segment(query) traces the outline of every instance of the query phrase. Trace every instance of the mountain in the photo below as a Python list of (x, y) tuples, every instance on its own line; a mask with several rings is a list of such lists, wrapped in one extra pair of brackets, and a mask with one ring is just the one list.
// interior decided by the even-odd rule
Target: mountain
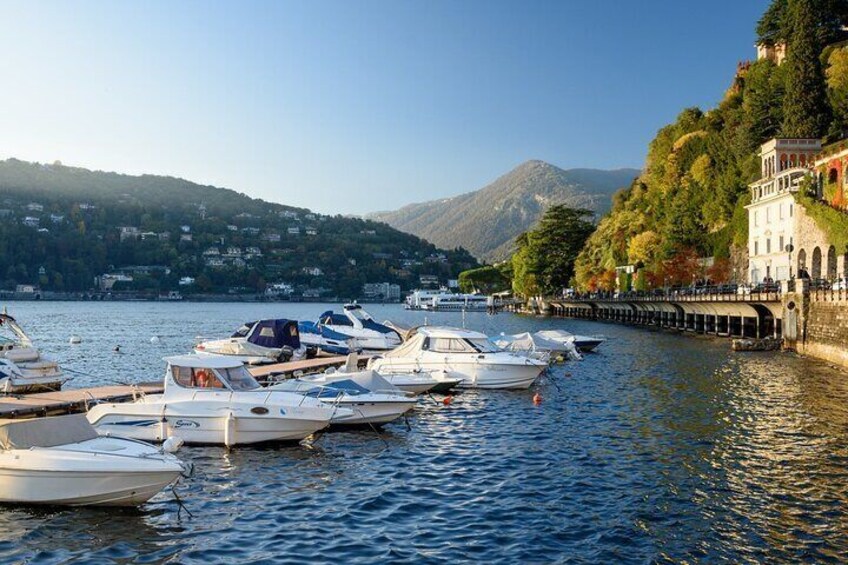
[(609, 210), (613, 193), (630, 184), (639, 173), (636, 169), (603, 170), (585, 169), (564, 170), (542, 161), (532, 160), (524, 163), (481, 189), (454, 197), (408, 205), (396, 211), (373, 213), (368, 218), (386, 223), (400, 230), (417, 235), (440, 246), (452, 247), (461, 246), (479, 259), (494, 261), (505, 259), (510, 255), (516, 237), (533, 226), (549, 205), (562, 203), (572, 207), (583, 207), (593, 210), (600, 216)]
[(134, 176), (9, 159), (0, 164), (0, 288), (14, 288), (19, 284), (37, 284), (44, 290), (77, 292), (92, 289), (97, 276), (102, 289), (105, 279), (116, 284), (117, 289), (153, 292), (257, 293), (273, 282), (306, 298), (360, 297), (365, 283), (394, 283), (407, 290), (418, 286), (422, 275), (435, 276), (442, 284), (477, 263), (465, 250), (441, 250), (417, 237), (374, 221), (313, 213), (308, 210), (271, 203), (226, 189), (200, 185), (178, 178), (150, 175)]

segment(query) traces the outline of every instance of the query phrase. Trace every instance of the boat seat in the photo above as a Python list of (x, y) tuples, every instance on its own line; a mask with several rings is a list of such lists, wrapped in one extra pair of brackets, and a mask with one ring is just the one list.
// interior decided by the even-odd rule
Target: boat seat
[(0, 447), (6, 450), (17, 449), (29, 449), (33, 447), (51, 447), (81, 442), (97, 438), (98, 434), (88, 421), (84, 414), (37, 418), (24, 420), (0, 420)]
[(9, 360), (16, 363), (23, 362), (35, 361), (39, 359), (39, 352), (35, 348), (29, 347), (22, 347), (18, 348), (14, 348), (5, 352), (4, 357)]

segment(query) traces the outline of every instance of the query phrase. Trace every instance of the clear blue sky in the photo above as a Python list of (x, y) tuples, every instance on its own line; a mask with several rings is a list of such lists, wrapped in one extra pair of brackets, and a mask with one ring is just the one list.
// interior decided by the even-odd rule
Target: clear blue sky
[(0, 156), (131, 173), (169, 174), (238, 190), (254, 196), (329, 213), (362, 213), (474, 190), (527, 159), (543, 159), (561, 167), (640, 167), (652, 135), (686, 106), (714, 107), (731, 80), (737, 60), (754, 57), (754, 27), (768, 0), (658, 1), (442, 1), (156, 2), (45, 2), (0, 0)]

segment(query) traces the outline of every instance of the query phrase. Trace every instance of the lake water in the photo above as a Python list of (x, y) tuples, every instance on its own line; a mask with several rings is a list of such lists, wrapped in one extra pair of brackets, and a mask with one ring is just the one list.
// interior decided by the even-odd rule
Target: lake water
[[(423, 398), (409, 424), (386, 425), (381, 439), (372, 431), (326, 433), (312, 451), (300, 446), (252, 448), (183, 448), (179, 454), (196, 465), (195, 475), (177, 488), (193, 516), (180, 514), (171, 494), (160, 494), (139, 510), (0, 508), (0, 562), (137, 562), (141, 563), (288, 562), (573, 562), (580, 563), (845, 561), (848, 548), (848, 375), (823, 364), (780, 353), (733, 354), (726, 340), (695, 338), (591, 322), (469, 313), (466, 326), (493, 334), (552, 328), (607, 335), (610, 340), (584, 361), (555, 366), (534, 390), (518, 392), (464, 392), (448, 407)], [(159, 380), (165, 368), (160, 357), (188, 350), (197, 335), (224, 336), (241, 322), (262, 317), (314, 318), (327, 307), (313, 304), (69, 303), (18, 302), (9, 307), (42, 349), (79, 374), (69, 386)], [(423, 323), (425, 314), (390, 306), (367, 307), (379, 320), (389, 318), (405, 325)], [(461, 324), (461, 314), (428, 314), (429, 323)], [(536, 389), (544, 399), (539, 407), (531, 401)], [(70, 335), (80, 335), (83, 344), (68, 345)]]

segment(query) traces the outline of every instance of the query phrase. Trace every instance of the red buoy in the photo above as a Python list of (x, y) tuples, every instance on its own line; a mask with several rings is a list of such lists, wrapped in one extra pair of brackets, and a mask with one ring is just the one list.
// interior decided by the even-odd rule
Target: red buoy
[(453, 397), (449, 395), (443, 399), (443, 404), (446, 406), (450, 405), (452, 402)]
[(533, 401), (534, 405), (539, 406), (542, 402), (542, 397), (539, 392), (535, 393), (533, 397)]

